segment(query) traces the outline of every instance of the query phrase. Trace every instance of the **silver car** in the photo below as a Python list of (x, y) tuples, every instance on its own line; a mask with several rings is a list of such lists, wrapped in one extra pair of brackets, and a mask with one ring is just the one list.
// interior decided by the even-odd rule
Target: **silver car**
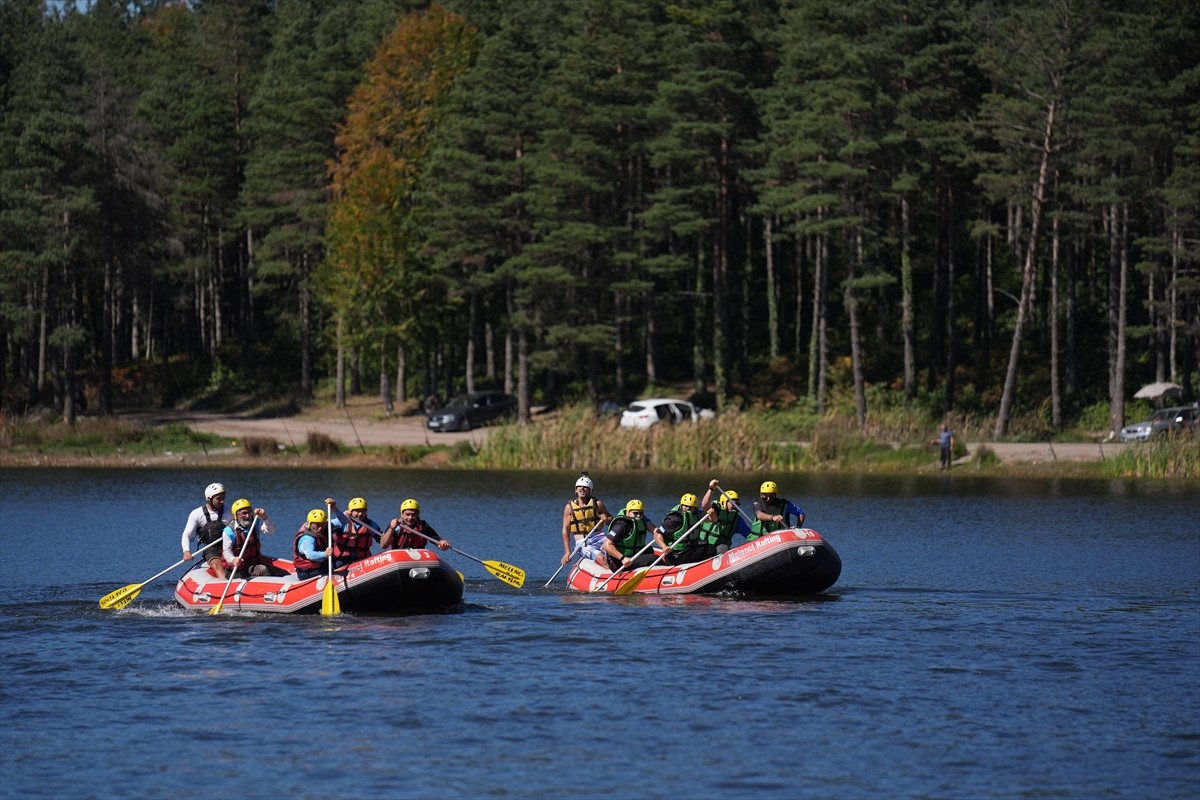
[(1120, 434), (1120, 441), (1125, 442), (1145, 441), (1158, 437), (1162, 437), (1172, 433), (1179, 433), (1195, 429), (1198, 419), (1197, 406), (1191, 406), (1166, 408), (1155, 412), (1150, 419), (1124, 427)]

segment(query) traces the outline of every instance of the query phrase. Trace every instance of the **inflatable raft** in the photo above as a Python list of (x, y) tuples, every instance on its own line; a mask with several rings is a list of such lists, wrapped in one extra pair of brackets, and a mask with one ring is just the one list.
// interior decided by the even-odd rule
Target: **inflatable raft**
[[(814, 529), (786, 529), (766, 534), (704, 561), (676, 566), (659, 565), (651, 568), (633, 592), (639, 594), (733, 593), (751, 595), (782, 597), (809, 596), (823, 592), (832, 586), (840, 576), (841, 560), (834, 548)], [(582, 592), (615, 592), (639, 570), (620, 572), (605, 583), (612, 573), (592, 560), (585, 559), (574, 565), (567, 580), (571, 587)]]
[[(422, 549), (389, 550), (334, 570), (333, 577), (341, 611), (368, 614), (410, 614), (452, 612), (462, 610), (463, 580), (459, 573), (443, 561), (435, 551)], [(209, 611), (224, 597), (222, 609), (291, 614), (319, 613), (328, 578), (326, 574), (302, 580), (296, 577), (291, 560), (271, 559), (277, 571), (287, 571), (283, 577), (261, 577), (233, 580), (226, 591), (227, 579), (218, 579), (206, 565), (200, 565), (187, 572), (177, 583), (175, 594), (177, 601), (186, 608)]]

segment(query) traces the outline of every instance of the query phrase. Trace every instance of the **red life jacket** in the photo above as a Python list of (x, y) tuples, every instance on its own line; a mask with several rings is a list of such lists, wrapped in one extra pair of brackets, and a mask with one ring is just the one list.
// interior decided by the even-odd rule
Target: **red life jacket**
[[(233, 550), (234, 554), (242, 553), (242, 561), (243, 567), (257, 565), (262, 561), (260, 541), (256, 533), (251, 537), (248, 544), (246, 540), (248, 530), (235, 523), (233, 528), (235, 535)], [(234, 565), (225, 560), (222, 555), (222, 562), (226, 570), (234, 570)], [(245, 545), (244, 553), (241, 549)]]
[[(430, 542), (422, 537), (410, 532), (404, 527), (394, 527), (395, 538), (390, 549), (420, 549), (426, 547)], [(423, 520), (419, 520), (415, 525), (407, 526), (436, 540), (440, 538), (436, 532)]]
[(328, 539), (325, 532), (315, 533), (308, 530), (307, 526), (302, 526), (295, 536), (293, 548), (293, 564), (296, 569), (316, 569), (326, 566), (326, 558), (318, 561), (313, 561), (302, 555), (299, 549), (299, 539), (305, 536), (313, 536), (317, 543), (317, 549), (322, 551), (328, 547)]
[(334, 535), (334, 554), (336, 558), (344, 558), (354, 561), (369, 557), (372, 540), (371, 530), (366, 523), (358, 523), (348, 517), (349, 523)]

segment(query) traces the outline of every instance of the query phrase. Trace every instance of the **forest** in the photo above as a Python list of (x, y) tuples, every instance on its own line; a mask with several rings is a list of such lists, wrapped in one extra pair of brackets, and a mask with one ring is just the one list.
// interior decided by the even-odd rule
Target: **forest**
[(126, 405), (166, 406), (197, 395), (263, 390), (287, 396), (375, 394), (392, 403), (492, 388), (516, 394), (522, 423), (534, 406), (627, 401), (669, 387), (715, 409), (851, 406), (860, 429), (881, 409), (918, 407), (987, 417), (1000, 439), (1017, 415), (1038, 415), (1051, 432), (1088, 413), (1115, 432), (1136, 389), (1154, 380), (1180, 383), (1183, 403), (1195, 401), (1200, 350), (1200, 4), (1160, 0), (488, 0), (305, 0), (83, 1), (0, 0), (0, 390), (5, 414), (52, 408), (66, 422)]

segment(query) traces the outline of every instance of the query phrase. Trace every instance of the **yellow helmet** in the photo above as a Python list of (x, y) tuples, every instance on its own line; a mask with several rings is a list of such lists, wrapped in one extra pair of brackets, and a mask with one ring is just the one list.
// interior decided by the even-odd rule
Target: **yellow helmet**
[(326, 511), (321, 509), (312, 509), (307, 516), (307, 521), (309, 524), (314, 523), (318, 523), (323, 524), (327, 522), (327, 518)]
[(412, 509), (419, 512), (420, 508), (418, 501), (412, 498), (409, 498), (402, 502), (400, 508), (401, 512)]
[(365, 511), (367, 510), (367, 503), (365, 499), (361, 497), (355, 497), (349, 501), (346, 511), (360, 510)]
[(244, 498), (240, 498), (234, 502), (232, 509), (232, 513), (236, 516), (241, 509), (251, 509), (252, 506), (249, 500)]
[(644, 503), (639, 499), (632, 499), (627, 502), (625, 509), (627, 511), (631, 511), (635, 510), (640, 511), (644, 511)]
[(760, 488), (760, 494), (777, 494), (777, 484), (773, 481), (764, 481)]
[(679, 505), (684, 506), (688, 506), (694, 508), (698, 507), (699, 502), (697, 496), (691, 493), (685, 493), (680, 497)]
[(725, 506), (729, 500), (737, 501), (741, 496), (734, 490), (729, 490), (728, 492), (724, 493), (720, 496), (720, 506)]

